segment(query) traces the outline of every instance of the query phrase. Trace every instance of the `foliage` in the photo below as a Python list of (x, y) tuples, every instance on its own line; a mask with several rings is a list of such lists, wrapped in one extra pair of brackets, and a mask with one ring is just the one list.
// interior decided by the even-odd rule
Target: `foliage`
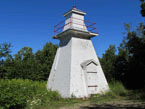
[(34, 81), (27, 79), (0, 79), (0, 97), (1, 95), (0, 104), (0, 109), (8, 109), (6, 108), (13, 109), (21, 109), (19, 108), (32, 109), (49, 108), (57, 108), (66, 105), (70, 105), (75, 103), (84, 101), (85, 100), (80, 100), (73, 98), (64, 98), (66, 99), (61, 98), (61, 97), (58, 92), (49, 90), (46, 89), (46, 81)]
[[(117, 80), (121, 81), (125, 81), (126, 80), (125, 73), (126, 72), (128, 72), (128, 68), (129, 54), (128, 56), (129, 52), (127, 48), (126, 49), (126, 45), (127, 43), (125, 37), (122, 42), (118, 48), (119, 53), (118, 53), (115, 63), (115, 71), (114, 78)], [(125, 25), (128, 26), (130, 28), (130, 25)], [(126, 30), (130, 31), (130, 29), (128, 29)]]
[(136, 35), (141, 38), (145, 38), (145, 29), (144, 31), (145, 28), (144, 23), (139, 23), (139, 25), (136, 29)]
[[(145, 54), (145, 40), (144, 38), (140, 38), (136, 36), (136, 33), (132, 32), (130, 33), (128, 33), (128, 38), (127, 36), (128, 40), (127, 47), (129, 51), (130, 55), (129, 56), (129, 71), (127, 75), (128, 78), (126, 79), (129, 79), (129, 75), (132, 75), (132, 78), (130, 78), (130, 83), (128, 80), (128, 86), (130, 86), (134, 88), (143, 88), (145, 83), (143, 76), (145, 71), (145, 56), (144, 58)], [(136, 75), (136, 69), (140, 70), (139, 71)], [(134, 85), (134, 84), (138, 84), (139, 85)], [(135, 80), (137, 81), (134, 81)]]
[(35, 57), (37, 61), (37, 62), (40, 67), (39, 66), (40, 71), (43, 75), (41, 79), (46, 80), (48, 77), (52, 66), (53, 62), (56, 52), (58, 46), (56, 45), (51, 44), (53, 43), (46, 43), (45, 46), (44, 46), (42, 51), (40, 51), (40, 50), (36, 52)]
[[(109, 88), (112, 90), (109, 90), (115, 94), (115, 95), (122, 96), (126, 96), (130, 93), (129, 92), (124, 86), (121, 82), (117, 81), (116, 81), (114, 82), (113, 82), (109, 84)], [(108, 93), (110, 93), (109, 91)]]
[(4, 64), (3, 63), (3, 59), (1, 59), (10, 55), (11, 51), (10, 49), (11, 45), (10, 43), (3, 43), (5, 44), (0, 44), (0, 65)]
[[(145, 41), (143, 33), (142, 35), (143, 30), (142, 26), (144, 25), (141, 23), (140, 22), (139, 26), (136, 31), (131, 31), (130, 28), (132, 26), (125, 25), (125, 27), (127, 31), (126, 36), (120, 45), (119, 49), (119, 53), (115, 64), (115, 78), (118, 80), (122, 81), (125, 86), (129, 88), (143, 88), (144, 86), (144, 80), (143, 75), (145, 71), (145, 56), (144, 58), (145, 52)], [(138, 73), (136, 72), (137, 70), (139, 71)], [(138, 85), (135, 85), (136, 84)]]
[[(145, 17), (145, 1), (144, 0), (140, 0), (141, 2), (141, 6), (140, 4), (141, 10), (142, 11), (140, 11), (142, 16)], [(145, 25), (143, 26), (144, 32), (144, 39), (145, 37)]]
[[(105, 52), (105, 54), (103, 54), (103, 56), (100, 60), (102, 67), (107, 79), (109, 82), (113, 80), (113, 78), (120, 81), (128, 88), (136, 89), (143, 88), (145, 87), (144, 85), (145, 83), (143, 76), (145, 71), (145, 38), (144, 40), (145, 35), (142, 33), (144, 32), (143, 27), (144, 23), (140, 23), (136, 30), (132, 31), (131, 30), (131, 25), (129, 24), (125, 24), (126, 33), (124, 38), (122, 42), (118, 48), (119, 53), (116, 56), (115, 54), (116, 50), (115, 46), (111, 45), (110, 46)], [(138, 85), (135, 85), (136, 84)]]
[(121, 82), (115, 81), (111, 81), (113, 82), (109, 83), (109, 86), (110, 90), (104, 94), (103, 93), (97, 94), (92, 96), (90, 100), (93, 101), (97, 102), (98, 103), (105, 102), (110, 101), (108, 102), (112, 101), (124, 99), (125, 96), (128, 96), (131, 91), (127, 90)]
[(38, 50), (34, 55), (32, 48), (28, 47), (25, 47), (21, 49), (18, 53), (14, 55), (14, 58), (12, 58), (12, 56), (7, 57), (2, 66), (0, 66), (0, 78), (6, 78), (10, 79), (15, 78), (19, 78), (35, 80), (47, 80), (49, 75), (50, 71), (54, 58), (57, 49), (57, 45), (53, 45), (52, 43), (46, 43), (42, 50)]
[(9, 43), (3, 43), (5, 44), (1, 44), (0, 47), (0, 58), (7, 56), (11, 51), (10, 50), (11, 44)]
[(144, 0), (139, 0), (142, 2), (141, 5), (141, 13), (144, 18), (145, 16), (145, 4)]
[(5, 79), (1, 79), (0, 82), (0, 97), (1, 95), (0, 104), (0, 108), (7, 108), (16, 109), (23, 108), (27, 106), (28, 107), (34, 107), (38, 105), (42, 105), (50, 102), (51, 101), (56, 101), (60, 100), (61, 97), (57, 92), (48, 90), (46, 88), (46, 82), (40, 81), (41, 82), (35, 81), (34, 81), (26, 79), (25, 80), (21, 79), (11, 79), (13, 80)]
[[(10, 109), (18, 109), (22, 108), (29, 109), (51, 108), (56, 108), (61, 107), (67, 105), (71, 105), (75, 103), (86, 101), (87, 100), (81, 100), (73, 98), (70, 98), (62, 99), (60, 95), (55, 91), (47, 90), (46, 87), (46, 82), (44, 81), (34, 81), (26, 79), (11, 79), (13, 80), (5, 79), (1, 79), (0, 82), (0, 97), (1, 95), (0, 104), (0, 108), (5, 109), (9, 108)], [(131, 92), (133, 96), (131, 97), (138, 97), (138, 95), (141, 99), (145, 96), (143, 95), (141, 95), (140, 91), (137, 91), (132, 93), (132, 91), (129, 91), (126, 89), (125, 88), (121, 82), (114, 81), (110, 83), (109, 82), (110, 91), (104, 94), (97, 94), (88, 99), (94, 102), (94, 101), (98, 103), (102, 102), (118, 100), (124, 99), (128, 99), (128, 95), (129, 96)]]
[(105, 51), (105, 55), (104, 53), (102, 57), (100, 60), (100, 62), (102, 66), (104, 72), (108, 81), (112, 81), (112, 78), (115, 71), (115, 67), (114, 64), (115, 66), (116, 57), (115, 52), (116, 54), (116, 49), (115, 45), (110, 45), (109, 48)]

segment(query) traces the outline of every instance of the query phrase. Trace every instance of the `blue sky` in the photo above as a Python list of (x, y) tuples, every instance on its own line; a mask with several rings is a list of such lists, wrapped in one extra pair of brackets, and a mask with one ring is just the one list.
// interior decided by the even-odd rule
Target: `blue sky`
[(52, 39), (53, 33), (53, 26), (60, 22), (60, 21), (64, 20), (63, 14), (72, 8), (74, 4), (78, 9), (79, 9), (86, 12), (87, 13), (85, 17), (86, 20), (89, 20), (93, 22), (96, 22), (97, 26), (97, 30), (99, 34), (97, 37), (93, 38), (92, 39), (96, 52), (99, 57), (103, 56), (102, 55), (109, 46), (110, 44), (114, 44), (117, 48), (121, 42), (123, 38), (123, 32), (125, 32), (124, 25), (122, 24), (127, 23), (131, 23), (134, 30), (138, 24), (138, 23), (143, 22), (144, 22), (144, 18), (141, 16), (140, 11), (140, 1), (138, 0), (0, 0), (0, 44), (4, 43), (5, 42), (11, 43), (13, 47), (11, 48), (12, 52), (12, 55), (17, 53), (18, 51), (24, 47), (32, 47), (34, 53), (38, 50), (43, 48), (46, 42), (51, 42), (55, 44), (59, 44), (59, 41)]

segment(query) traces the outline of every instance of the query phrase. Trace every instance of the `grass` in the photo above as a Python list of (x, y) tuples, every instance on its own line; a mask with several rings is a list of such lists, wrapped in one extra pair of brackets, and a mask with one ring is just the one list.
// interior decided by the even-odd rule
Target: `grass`
[[(113, 101), (119, 101), (121, 100), (128, 99), (130, 98), (128, 96), (132, 95), (133, 92), (126, 89), (125, 88), (122, 83), (121, 83), (117, 81), (116, 81), (112, 83), (109, 83), (110, 91), (109, 91), (104, 94), (100, 94), (92, 95), (88, 101), (97, 103), (101, 103)], [(75, 103), (81, 103), (88, 100), (75, 99), (75, 98), (62, 99), (62, 97), (59, 101), (55, 101), (49, 102), (50, 103), (39, 107), (38, 109), (40, 108), (44, 109), (43, 108), (47, 109), (45, 108), (54, 109), (60, 107), (71, 105), (73, 105)]]
[(90, 100), (92, 101), (90, 102), (101, 103), (102, 103), (110, 101), (117, 101), (121, 100), (128, 99), (128, 96), (133, 92), (128, 90), (123, 86), (124, 85), (120, 82), (116, 81), (112, 83), (109, 83), (109, 86), (110, 90), (104, 94), (98, 94), (91, 96)]
[(82, 100), (78, 100), (74, 98), (63, 99), (58, 92), (49, 90), (46, 89), (46, 86), (47, 82), (45, 81), (34, 81), (26, 79), (25, 80), (23, 79), (0, 79), (0, 109), (8, 109), (6, 108), (15, 109), (23, 108), (28, 109), (38, 109), (46, 107), (45, 108), (45, 109), (47, 108), (51, 109), (52, 108), (56, 108), (61, 107), (66, 105), (70, 105), (76, 103), (84, 101)]
[(42, 108), (46, 109), (50, 108), (48, 109), (58, 109), (60, 107), (66, 106), (70, 106), (76, 103), (81, 103), (87, 100), (80, 100), (73, 98), (69, 98), (71, 99), (61, 99), (60, 101), (56, 101), (48, 102), (50, 103), (42, 106), (41, 105), (39, 109), (41, 108), (42, 109)]
[(143, 101), (145, 101), (145, 90), (141, 89), (134, 90), (130, 90), (126, 89), (122, 83), (117, 81), (113, 81), (115, 82), (109, 83), (109, 87), (110, 89), (107, 93), (103, 94), (98, 94), (91, 96), (90, 101), (93, 102), (97, 103), (98, 104), (107, 102), (116, 101), (129, 100), (134, 101), (132, 100), (136, 101), (140, 101), (138, 102)]
[[(1, 98), (0, 108), (3, 107), (13, 106), (17, 108), (17, 104), (19, 107), (22, 103), (25, 107), (23, 108), (28, 109), (56, 109), (59, 107), (67, 106), (72, 105), (76, 103), (81, 103), (85, 101), (87, 101), (94, 102), (98, 104), (110, 101), (130, 100), (134, 99), (137, 100), (145, 100), (145, 97), (144, 90), (134, 90), (136, 91), (128, 90), (126, 89), (121, 82), (116, 81), (111, 83), (109, 83), (109, 86), (110, 90), (104, 94), (100, 94), (92, 95), (88, 100), (76, 99), (75, 97), (71, 98), (67, 98), (65, 99), (61, 98), (61, 97), (58, 92), (52, 91), (50, 90), (49, 92), (46, 88), (46, 81), (40, 81), (42, 82), (36, 81), (27, 80), (19, 79), (14, 79), (10, 80), (0, 80), (0, 88), (3, 90), (0, 90), (0, 94)], [(23, 102), (20, 100), (21, 98), (23, 101)], [(5, 103), (6, 101), (7, 105)], [(5, 108), (1, 108), (3, 109), (5, 109)]]

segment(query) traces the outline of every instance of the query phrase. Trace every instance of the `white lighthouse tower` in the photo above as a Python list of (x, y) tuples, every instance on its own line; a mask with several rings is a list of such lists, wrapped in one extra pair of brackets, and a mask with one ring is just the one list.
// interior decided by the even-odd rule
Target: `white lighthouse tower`
[(53, 27), (55, 28), (54, 33), (58, 33), (59, 34), (55, 34), (53, 38), (58, 39), (60, 40), (59, 49), (58, 47), (57, 52), (51, 69), (50, 76), (49, 76), (47, 84), (47, 88), (56, 91), (58, 91), (63, 98), (74, 96), (78, 98), (85, 97), (89, 97), (91, 93), (92, 94), (98, 94), (96, 93), (106, 92), (109, 88), (104, 74), (97, 56), (92, 43), (91, 38), (98, 35), (96, 31), (96, 24), (88, 21), (85, 22), (84, 18), (85, 12), (79, 10), (74, 6), (72, 9), (64, 14), (65, 20), (64, 22), (61, 22), (57, 25)]

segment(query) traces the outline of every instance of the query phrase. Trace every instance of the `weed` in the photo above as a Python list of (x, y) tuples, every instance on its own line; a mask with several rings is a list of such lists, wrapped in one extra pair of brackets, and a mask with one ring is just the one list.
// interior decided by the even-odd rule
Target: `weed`
[(91, 96), (90, 100), (93, 102), (100, 102), (113, 101), (119, 99), (124, 99), (125, 96), (129, 96), (127, 95), (131, 92), (126, 89), (125, 88), (121, 82), (115, 81), (111, 83), (109, 83), (109, 86), (110, 90), (109, 91), (105, 93), (101, 93)]

